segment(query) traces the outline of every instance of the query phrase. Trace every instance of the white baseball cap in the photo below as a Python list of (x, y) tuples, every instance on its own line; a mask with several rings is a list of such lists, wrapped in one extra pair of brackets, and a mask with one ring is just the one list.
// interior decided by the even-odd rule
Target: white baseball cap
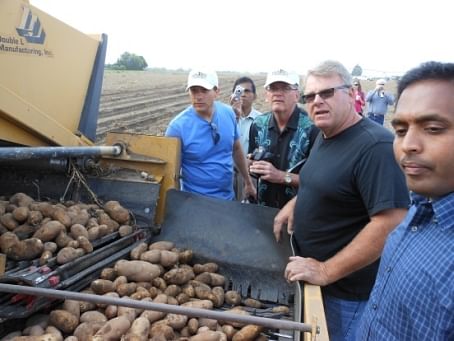
[(386, 80), (384, 79), (379, 79), (376, 81), (376, 85), (384, 85), (386, 84)]
[(279, 70), (270, 71), (267, 75), (265, 86), (266, 87), (273, 83), (278, 82), (283, 82), (291, 85), (295, 85), (299, 86), (300, 82), (300, 78), (299, 75), (294, 72), (290, 71), (287, 71), (283, 69), (277, 69)]
[(189, 72), (188, 79), (186, 91), (193, 86), (199, 86), (204, 88), (208, 90), (212, 90), (213, 88), (218, 87), (218, 77), (215, 71), (208, 70), (198, 69), (194, 69)]

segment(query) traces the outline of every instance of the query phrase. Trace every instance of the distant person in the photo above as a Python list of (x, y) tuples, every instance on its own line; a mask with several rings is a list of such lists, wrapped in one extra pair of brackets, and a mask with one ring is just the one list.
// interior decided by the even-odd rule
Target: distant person
[(376, 281), (368, 303), (364, 312), (357, 337), (357, 341), (404, 341), (425, 340), (450, 341), (454, 340), (454, 154), (454, 63), (427, 62), (406, 73), (401, 79), (398, 85), (396, 111), (391, 123), (395, 132), (394, 149), (395, 157), (405, 174), (408, 186), (412, 193), (412, 205), (407, 215), (400, 225), (389, 235), (384, 248)]
[(365, 94), (362, 90), (361, 84), (359, 80), (360, 79), (354, 79), (353, 82), (353, 87), (355, 99), (355, 108), (356, 112), (362, 116), (363, 116), (363, 110), (366, 103), (365, 100)]
[(275, 236), (278, 241), (284, 226), (292, 233), (296, 243), (298, 256), (291, 257), (284, 274), (289, 282), (301, 281), (322, 286), (322, 291), (330, 340), (353, 340), (359, 320), (373, 286), (378, 267), (378, 261), (387, 235), (405, 216), (409, 202), (409, 197), (404, 177), (394, 158), (392, 150), (393, 135), (386, 129), (357, 114), (354, 108), (354, 98), (350, 73), (343, 65), (336, 61), (326, 61), (307, 72), (303, 97), (309, 115), (321, 132), (317, 136), (306, 163), (300, 171), (300, 182), (297, 197), (291, 200), (275, 217), (274, 230)]
[[(262, 113), (253, 108), (253, 104), (257, 97), (255, 83), (250, 77), (239, 77), (234, 83), (232, 90), (232, 95), (230, 98), (230, 103), (235, 112), (240, 136), (240, 140), (244, 153), (247, 154), (249, 147), (249, 136), (250, 128), (255, 118)], [(241, 200), (246, 199), (243, 192), (243, 186), (242, 178), (239, 173), (238, 169), (235, 168), (235, 191), (237, 200)], [(242, 92), (240, 97), (235, 96), (235, 90), (241, 90)]]
[(250, 129), (249, 150), (251, 157), (250, 173), (258, 178), (257, 198), (260, 204), (280, 208), (296, 195), (299, 182), (298, 173), (302, 164), (309, 154), (311, 143), (311, 137), (315, 138), (317, 131), (306, 112), (297, 105), (300, 97), (299, 87), (300, 79), (296, 73), (280, 69), (268, 73), (265, 84), (266, 98), (271, 107), (271, 111), (262, 115), (257, 116)]
[(246, 195), (256, 197), (255, 188), (248, 174), (246, 159), (241, 146), (235, 114), (231, 107), (215, 100), (219, 95), (218, 77), (214, 71), (193, 69), (189, 74), (187, 88), (192, 105), (187, 108), (171, 120), (165, 134), (167, 136), (180, 138), (181, 144), (181, 184), (182, 190), (222, 199), (234, 200), (233, 181), (233, 165), (234, 161), (244, 179), (245, 186), (244, 190)]
[(366, 97), (366, 102), (368, 102), (368, 112), (367, 117), (380, 125), (384, 125), (384, 118), (388, 110), (388, 106), (394, 104), (394, 96), (386, 91), (385, 90), (386, 81), (384, 79), (380, 79), (376, 81), (376, 86), (374, 90), (369, 91)]

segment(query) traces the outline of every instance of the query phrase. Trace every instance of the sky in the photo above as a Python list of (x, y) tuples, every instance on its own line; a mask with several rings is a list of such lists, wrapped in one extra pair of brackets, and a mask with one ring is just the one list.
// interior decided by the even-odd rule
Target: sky
[(143, 56), (150, 67), (173, 69), (209, 68), (217, 71), (264, 72), (281, 68), (302, 73), (326, 59), (340, 60), (350, 71), (357, 63), (362, 67), (364, 75), (383, 76), (398, 75), (425, 61), (432, 60), (454, 63), (454, 46), (453, 42), (454, 22), (450, 1), (442, 0), (419, 1), (379, 0), (375, 1), (331, 0), (304, 1), (300, 0), (134, 0), (28, 0), (31, 4), (84, 33), (105, 33), (108, 37), (106, 63), (114, 63), (124, 51)]

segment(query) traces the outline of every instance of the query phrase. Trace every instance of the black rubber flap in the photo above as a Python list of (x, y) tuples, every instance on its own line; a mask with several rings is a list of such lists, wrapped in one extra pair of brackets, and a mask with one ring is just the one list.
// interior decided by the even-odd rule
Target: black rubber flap
[(166, 212), (160, 235), (155, 240), (171, 240), (180, 248), (191, 248), (195, 255), (195, 261), (204, 262), (210, 261), (218, 263), (220, 267), (220, 272), (231, 281), (226, 286), (238, 291), (245, 297), (247, 296), (265, 301), (276, 303), (288, 304), (294, 297), (294, 287), (289, 285), (285, 280), (283, 276), (286, 264), (291, 253), (289, 241), (285, 240), (278, 243), (274, 240), (273, 229), (273, 220), (279, 210), (273, 208), (231, 201), (220, 200), (175, 190), (168, 190), (166, 198)]

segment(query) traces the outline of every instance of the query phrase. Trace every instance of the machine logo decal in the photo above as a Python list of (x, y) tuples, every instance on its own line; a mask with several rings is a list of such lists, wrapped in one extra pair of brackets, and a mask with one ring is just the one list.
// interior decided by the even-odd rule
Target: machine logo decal
[(16, 29), (19, 35), (25, 38), (27, 42), (32, 43), (39, 44), (43, 44), (46, 36), (45, 32), (42, 27), (41, 23), (39, 19), (36, 15), (33, 15), (29, 7), (24, 7), (21, 21), (20, 25)]

